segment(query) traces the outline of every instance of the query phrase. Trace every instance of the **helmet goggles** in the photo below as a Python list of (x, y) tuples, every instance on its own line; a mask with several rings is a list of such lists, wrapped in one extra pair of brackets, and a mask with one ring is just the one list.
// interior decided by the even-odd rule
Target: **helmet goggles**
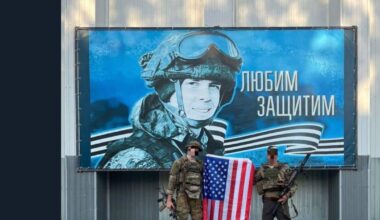
[(141, 75), (148, 83), (151, 87), (158, 79), (198, 78), (196, 79), (207, 78), (224, 79), (228, 81), (234, 81), (235, 73), (239, 71), (242, 63), (242, 59), (238, 50), (234, 42), (226, 35), (217, 31), (211, 30), (198, 30), (187, 33), (171, 36), (160, 44), (155, 50), (144, 55), (140, 61), (140, 64), (143, 68)]
[(198, 31), (196, 32), (192, 32), (185, 35), (182, 38), (178, 43), (177, 48), (177, 55), (181, 58), (190, 60), (197, 59), (202, 57), (213, 47), (220, 53), (229, 58), (236, 60), (240, 60), (240, 55), (238, 50), (234, 42), (227, 36), (222, 33), (214, 31)]

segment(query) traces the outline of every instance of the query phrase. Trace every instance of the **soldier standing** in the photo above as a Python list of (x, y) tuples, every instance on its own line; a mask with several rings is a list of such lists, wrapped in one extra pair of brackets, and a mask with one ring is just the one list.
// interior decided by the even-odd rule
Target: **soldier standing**
[[(263, 205), (262, 220), (273, 220), (275, 216), (279, 220), (290, 220), (289, 208), (287, 200), (293, 196), (296, 189), (295, 183), (289, 192), (289, 193), (280, 198), (281, 191), (283, 190), (291, 172), (287, 164), (281, 163), (277, 160), (278, 158), (278, 152), (277, 148), (273, 146), (269, 146), (267, 150), (267, 157), (268, 163), (263, 164), (255, 174), (255, 178), (257, 191), (259, 195), (262, 195)], [(278, 202), (282, 204), (278, 209), (274, 216), (272, 215), (272, 211), (275, 207)]]
[[(167, 201), (167, 208), (172, 209), (176, 209), (176, 214), (179, 220), (187, 220), (190, 213), (192, 220), (202, 220), (202, 205), (201, 194), (202, 172), (203, 171), (202, 164), (200, 160), (196, 159), (196, 157), (201, 150), (201, 146), (199, 142), (195, 140), (190, 140), (186, 146), (187, 154), (174, 162), (171, 169), (167, 191), (168, 196)], [(176, 193), (176, 208), (173, 203), (172, 198), (175, 191)]]

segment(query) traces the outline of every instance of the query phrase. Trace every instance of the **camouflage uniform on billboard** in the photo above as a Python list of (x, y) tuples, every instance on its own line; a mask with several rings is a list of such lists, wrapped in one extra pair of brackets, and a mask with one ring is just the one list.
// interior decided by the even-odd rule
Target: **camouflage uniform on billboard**
[[(274, 216), (272, 215), (272, 211), (280, 198), (280, 194), (284, 187), (291, 174), (291, 170), (288, 165), (283, 163), (278, 162), (273, 165), (267, 163), (263, 164), (255, 174), (255, 182), (257, 191), (259, 195), (262, 195), (263, 205), (263, 209), (262, 220), (273, 220)], [(288, 201), (287, 201), (281, 205), (277, 211), (276, 215), (277, 219), (282, 220), (290, 220), (290, 215), (289, 210)], [(291, 198), (294, 194), (296, 190), (296, 184), (291, 189), (286, 198)], [(274, 149), (268, 148), (268, 154)]]
[[(236, 74), (240, 71), (242, 60), (234, 43), (229, 37), (220, 32), (207, 30), (200, 30), (182, 34), (174, 35), (165, 40), (153, 51), (142, 56), (140, 63), (142, 70), (141, 75), (148, 86), (154, 89), (155, 93), (147, 95), (138, 102), (133, 109), (130, 119), (133, 129), (133, 135), (109, 144), (105, 155), (99, 163), (97, 168), (170, 168), (172, 163), (186, 153), (182, 150), (189, 139), (196, 139), (201, 143), (201, 147), (205, 152), (217, 155), (223, 155), (224, 148), (222, 143), (215, 140), (211, 134), (205, 127), (211, 124), (220, 109), (232, 99), (235, 83)], [(185, 107), (185, 102), (183, 97), (188, 94), (182, 94), (184, 80), (192, 80), (217, 82), (220, 86), (219, 88), (217, 104), (213, 105), (213, 115), (199, 120), (190, 118)], [(171, 104), (174, 96), (178, 106), (174, 108)], [(198, 94), (193, 91), (188, 92)], [(201, 159), (204, 154), (200, 154)]]
[[(203, 169), (201, 161), (197, 159), (193, 160), (190, 160), (187, 155), (185, 155), (173, 163), (170, 173), (169, 181), (167, 189), (167, 194), (171, 196), (176, 192), (176, 214), (179, 220), (187, 220), (190, 213), (192, 220), (202, 220), (202, 202), (201, 193), (202, 175)], [(195, 142), (190, 142), (190, 145), (200, 147), (199, 143)]]

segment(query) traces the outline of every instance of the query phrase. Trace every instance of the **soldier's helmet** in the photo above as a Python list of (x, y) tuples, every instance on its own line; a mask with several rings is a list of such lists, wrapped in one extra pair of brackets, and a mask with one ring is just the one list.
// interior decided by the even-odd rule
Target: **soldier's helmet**
[(186, 149), (191, 148), (198, 148), (199, 152), (203, 151), (202, 150), (200, 142), (196, 140), (190, 140), (186, 145)]
[(182, 34), (173, 35), (165, 40), (154, 50), (143, 55), (140, 60), (140, 65), (143, 69), (141, 75), (149, 87), (153, 87), (159, 95), (160, 99), (166, 102), (175, 91), (174, 81), (188, 78), (213, 80), (221, 83), (221, 94), (220, 107), (228, 102), (232, 97), (236, 79), (236, 75), (240, 70), (242, 62), (239, 52), (234, 42), (226, 35), (220, 32), (213, 30), (198, 30)]
[(267, 149), (267, 154), (270, 155), (277, 155), (278, 154), (278, 150), (277, 147), (273, 146), (269, 146)]

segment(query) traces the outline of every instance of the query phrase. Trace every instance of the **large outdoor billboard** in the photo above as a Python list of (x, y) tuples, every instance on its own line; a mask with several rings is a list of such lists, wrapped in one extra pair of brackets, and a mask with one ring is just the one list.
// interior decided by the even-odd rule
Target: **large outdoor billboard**
[(307, 153), (312, 153), (306, 168), (356, 168), (356, 88), (357, 60), (356, 27), (308, 27), (304, 28), (76, 28), (77, 119), (78, 151), (80, 155), (80, 169), (120, 170), (168, 170), (174, 160), (186, 154), (185, 143), (192, 138), (200, 140), (203, 149), (201, 157), (206, 153), (251, 159), (257, 168), (266, 161), (266, 148), (272, 144), (279, 148), (279, 160), (293, 166), (297, 165)]

